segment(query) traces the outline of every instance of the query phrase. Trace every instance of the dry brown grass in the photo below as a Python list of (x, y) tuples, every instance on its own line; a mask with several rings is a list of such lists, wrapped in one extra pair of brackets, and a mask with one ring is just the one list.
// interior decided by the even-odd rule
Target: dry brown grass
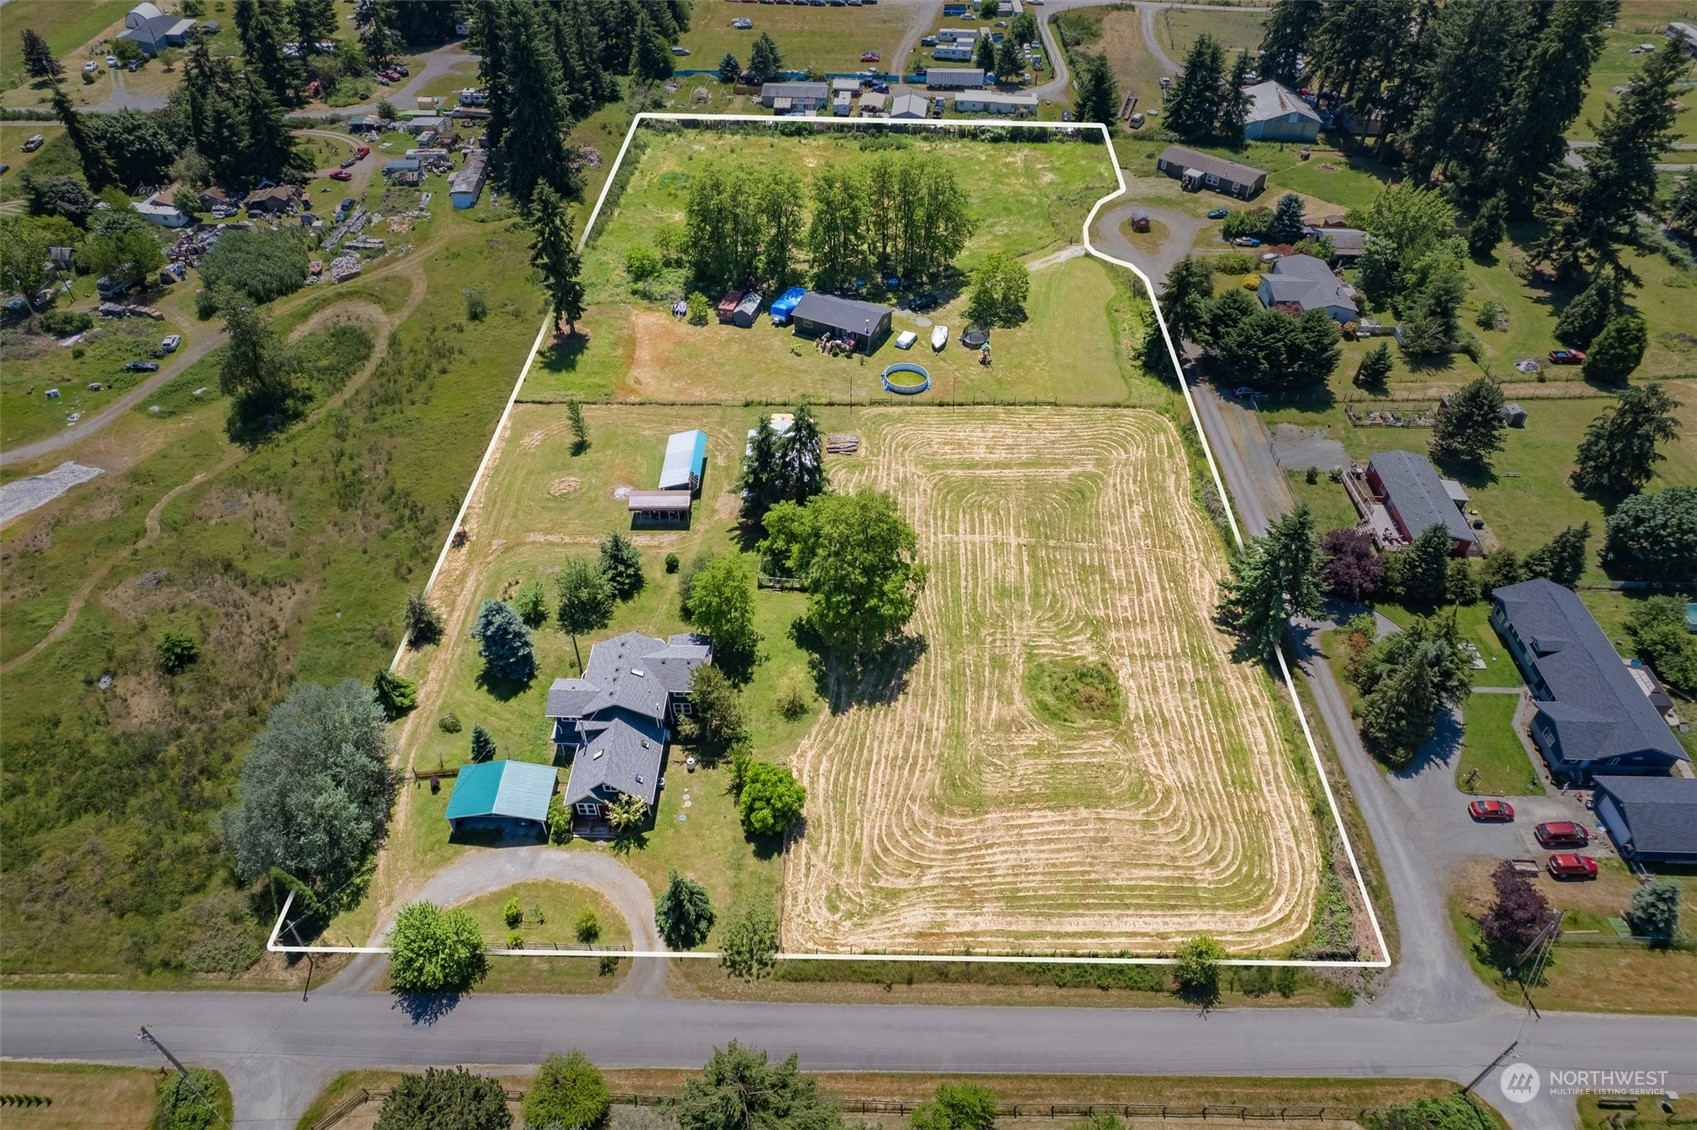
[(33, 1107), (7, 1107), (0, 1116), (0, 1124), (25, 1130), (81, 1130), (88, 1127), (127, 1127), (142, 1130), (150, 1125), (160, 1077), (159, 1071), (83, 1064), (40, 1063), (9, 1060), (0, 1062), (0, 1092), (51, 1098), (51, 1104)]
[[(1234, 952), (1269, 952), (1291, 943), (1307, 929), (1319, 882), (1315, 832), (1263, 671), (1231, 661), (1229, 640), (1209, 622), (1226, 557), (1218, 536), (1191, 500), (1188, 467), (1176, 428), (1154, 412), (1033, 409), (926, 414), (874, 409), (861, 416), (866, 456), (834, 471), (838, 490), (874, 487), (892, 492), (915, 529), (932, 578), (911, 628), (928, 646), (893, 701), (823, 716), (793, 760), (809, 791), (807, 830), (790, 849), (785, 878), (784, 943), (791, 950), (1162, 952), (1199, 933), (1215, 935)], [(1057, 724), (1040, 717), (1023, 690), (1023, 670), (1032, 660), (1104, 660), (1118, 677), (1126, 709), (1116, 722)]]

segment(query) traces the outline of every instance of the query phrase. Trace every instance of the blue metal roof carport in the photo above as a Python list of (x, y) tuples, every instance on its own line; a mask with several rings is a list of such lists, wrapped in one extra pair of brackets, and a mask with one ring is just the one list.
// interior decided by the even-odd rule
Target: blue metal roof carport
[(782, 325), (789, 319), (797, 305), (807, 292), (802, 286), (792, 286), (777, 299), (773, 301), (769, 309), (770, 315), (774, 324)]
[(695, 429), (670, 435), (658, 484), (659, 490), (687, 490), (694, 494), (699, 492), (705, 469), (707, 437), (704, 431)]
[(476, 826), (493, 826), (504, 820), (545, 828), (549, 803), (557, 783), (557, 771), (550, 765), (503, 760), (469, 764), (458, 772), (445, 815), (454, 831), (459, 832), (465, 822)]

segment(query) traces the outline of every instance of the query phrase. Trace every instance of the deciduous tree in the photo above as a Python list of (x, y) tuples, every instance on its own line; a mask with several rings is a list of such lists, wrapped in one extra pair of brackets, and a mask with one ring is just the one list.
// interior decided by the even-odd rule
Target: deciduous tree
[(574, 1050), (567, 1055), (551, 1054), (543, 1060), (523, 1101), (522, 1110), (525, 1126), (538, 1128), (557, 1127), (579, 1130), (597, 1130), (606, 1125), (611, 1108), (611, 1094), (603, 1075), (581, 1051)]
[(350, 679), (330, 687), (312, 683), (297, 684), (285, 700), (270, 712), (265, 728), (254, 737), (241, 771), (237, 805), (224, 816), (224, 834), (237, 876), (247, 882), (277, 867), (321, 890), (341, 882), (365, 857), (387, 820), (395, 782), (388, 765), (388, 726), (370, 688)]
[(691, 622), (712, 642), (715, 662), (728, 674), (744, 681), (751, 676), (757, 655), (760, 636), (754, 625), (755, 578), (750, 563), (741, 555), (719, 557), (695, 576), (691, 596)]
[(608, 534), (600, 544), (600, 568), (616, 598), (621, 601), (629, 600), (639, 593), (645, 585), (645, 577), (640, 553), (627, 535), (616, 531)]
[(668, 874), (667, 887), (656, 900), (655, 915), (658, 932), (671, 950), (684, 950), (693, 948), (705, 940), (715, 920), (715, 915), (707, 890), (699, 883), (672, 870)]
[(782, 834), (800, 815), (806, 799), (806, 789), (788, 768), (764, 761), (755, 761), (748, 767), (738, 798), (738, 809), (744, 831), (753, 836), (770, 836)]
[(1017, 325), (1025, 319), (1024, 303), (1029, 293), (1030, 273), (1024, 264), (1004, 253), (995, 252), (986, 256), (973, 271), (972, 288), (966, 312), (969, 320), (976, 325), (986, 327)]
[(1634, 604), (1627, 626), (1638, 656), (1652, 667), (1663, 683), (1689, 694), (1697, 691), (1697, 637), (1686, 629), (1684, 600), (1678, 597), (1657, 595)]
[(1623, 501), (1607, 519), (1601, 563), (1617, 577), (1643, 580), (1690, 581), (1693, 561), (1697, 561), (1697, 487), (1673, 486), (1654, 492), (1635, 494)]
[(584, 669), (577, 636), (605, 628), (610, 623), (616, 602), (616, 597), (605, 573), (597, 560), (578, 557), (570, 559), (562, 566), (557, 582), (559, 602), (557, 616), (560, 628), (571, 636), (579, 670)]
[(298, 356), (252, 305), (237, 296), (219, 300), (225, 314), (225, 329), (229, 339), (219, 365), (219, 390), (231, 399), (229, 430), (234, 437), (255, 438), (298, 414), (303, 394)]
[(1320, 546), (1324, 559), (1322, 577), (1327, 592), (1343, 600), (1359, 603), (1368, 600), (1377, 592), (1384, 575), (1384, 564), (1374, 547), (1371, 536), (1364, 530), (1352, 528), (1330, 530)]
[(996, 1095), (988, 1088), (976, 1083), (941, 1083), (936, 1089), (932, 1099), (916, 1106), (912, 1118), (913, 1130), (994, 1130), (998, 1105)]
[(486, 970), (486, 958), (480, 929), (472, 913), (464, 909), (446, 910), (429, 901), (418, 901), (402, 907), (389, 936), (391, 986), (400, 992), (437, 992), (466, 989), (482, 978)]
[(1210, 1005), (1218, 999), (1219, 964), (1227, 956), (1223, 946), (1217, 940), (1204, 935), (1193, 939), (1181, 946), (1177, 953), (1177, 963), (1174, 969), (1174, 980), (1179, 995), (1198, 1004)]
[(1549, 924), (1553, 915), (1546, 899), (1527, 876), (1506, 860), (1499, 863), (1491, 874), (1495, 896), (1492, 906), (1479, 921), (1482, 937), (1497, 959), (1506, 964), (1513, 961)]
[(770, 975), (776, 967), (776, 955), (779, 949), (779, 923), (770, 899), (754, 897), (734, 905), (721, 926), (720, 964), (731, 975), (746, 979), (759, 979)]

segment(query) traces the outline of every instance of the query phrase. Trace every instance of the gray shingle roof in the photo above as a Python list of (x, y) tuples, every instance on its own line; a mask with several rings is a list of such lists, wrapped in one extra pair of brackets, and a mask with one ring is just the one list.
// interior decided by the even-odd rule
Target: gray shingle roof
[(1294, 113), (1303, 118), (1317, 123), (1321, 121), (1320, 115), (1294, 91), (1274, 81), (1267, 81), (1243, 88), (1243, 93), (1251, 99), (1251, 106), (1246, 120), (1251, 123), (1278, 120)]
[(1299, 254), (1281, 257), (1273, 262), (1271, 272), (1263, 276), (1270, 302), (1295, 302), (1305, 311), (1339, 306), (1353, 313), (1359, 311), (1351, 289), (1339, 280), (1326, 263), (1313, 256)]
[(1599, 775), (1596, 781), (1599, 802), (1605, 792), (1614, 798), (1630, 831), (1630, 842), (1635, 852), (1653, 854), (1697, 854), (1697, 778)]
[(1576, 593), (1543, 578), (1495, 589), (1492, 594), (1550, 690), (1551, 700), (1537, 700), (1537, 708), (1557, 726), (1564, 759), (1578, 763), (1652, 750), (1675, 760), (1689, 760), (1682, 747), (1630, 673), (1596, 621)]
[(656, 725), (618, 719), (602, 726), (574, 756), (563, 800), (569, 805), (587, 799), (598, 789), (613, 789), (630, 796), (640, 797), (652, 806), (655, 801), (665, 746), (665, 732)]
[(1455, 504), (1450, 499), (1438, 475), (1426, 457), (1406, 450), (1391, 450), (1371, 457), (1369, 467), (1375, 471), (1412, 537), (1416, 537), (1432, 525), (1443, 525), (1453, 540), (1471, 543), (1477, 539)]
[(1204, 153), (1183, 146), (1171, 145), (1164, 148), (1157, 161), (1186, 168), (1195, 168), (1206, 174), (1211, 174), (1238, 184), (1251, 185), (1266, 175), (1264, 171), (1250, 166)]
[(871, 335), (883, 319), (893, 314), (893, 308), (872, 303), (809, 291), (796, 306), (791, 317), (862, 335)]

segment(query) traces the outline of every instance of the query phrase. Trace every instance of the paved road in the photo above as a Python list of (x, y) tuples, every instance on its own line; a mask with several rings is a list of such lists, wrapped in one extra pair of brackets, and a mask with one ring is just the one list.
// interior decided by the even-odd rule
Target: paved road
[[(1684, 1092), (1697, 1086), (1697, 1022), (1675, 1018), (1634, 1019), (1551, 1015), (1535, 1024), (1512, 1012), (1451, 1023), (1420, 1023), (1369, 1012), (1250, 1010), (1207, 1015), (1175, 1010), (786, 1005), (696, 1000), (469, 996), (431, 1022), (416, 1022), (384, 996), (315, 994), (306, 1004), (291, 995), (260, 993), (7, 993), (0, 1055), (156, 1064), (157, 1055), (133, 1036), (142, 1023), (181, 1058), (226, 1070), (245, 1126), (285, 1126), (333, 1071), (358, 1066), (446, 1064), (533, 1065), (549, 1052), (575, 1046), (606, 1066), (698, 1066), (714, 1047), (734, 1038), (779, 1052), (794, 1050), (809, 1070), (1126, 1073), (1381, 1077), (1406, 1076), (1469, 1080), (1517, 1038), (1519, 1056), (1541, 1068), (1668, 1070), (1668, 1088)], [(1527, 1128), (1559, 1125), (1540, 1117), (1515, 1119)]]
[(24, 463), (45, 457), (80, 442), (111, 423), (123, 413), (152, 396), (159, 388), (225, 342), (227, 336), (223, 331), (201, 326), (196, 328), (192, 342), (175, 354), (145, 381), (120, 395), (95, 412), (87, 414), (73, 427), (68, 427), (37, 440), (0, 451), (0, 466)]
[[(1191, 250), (1196, 238), (1206, 224), (1205, 220), (1176, 210), (1130, 201), (1100, 213), (1091, 239), (1103, 252), (1136, 264), (1147, 274), (1158, 289), (1163, 285), (1171, 268)], [(1147, 244), (1135, 244), (1123, 234), (1122, 226), (1138, 208), (1168, 228), (1168, 235), (1158, 248), (1151, 251)]]

